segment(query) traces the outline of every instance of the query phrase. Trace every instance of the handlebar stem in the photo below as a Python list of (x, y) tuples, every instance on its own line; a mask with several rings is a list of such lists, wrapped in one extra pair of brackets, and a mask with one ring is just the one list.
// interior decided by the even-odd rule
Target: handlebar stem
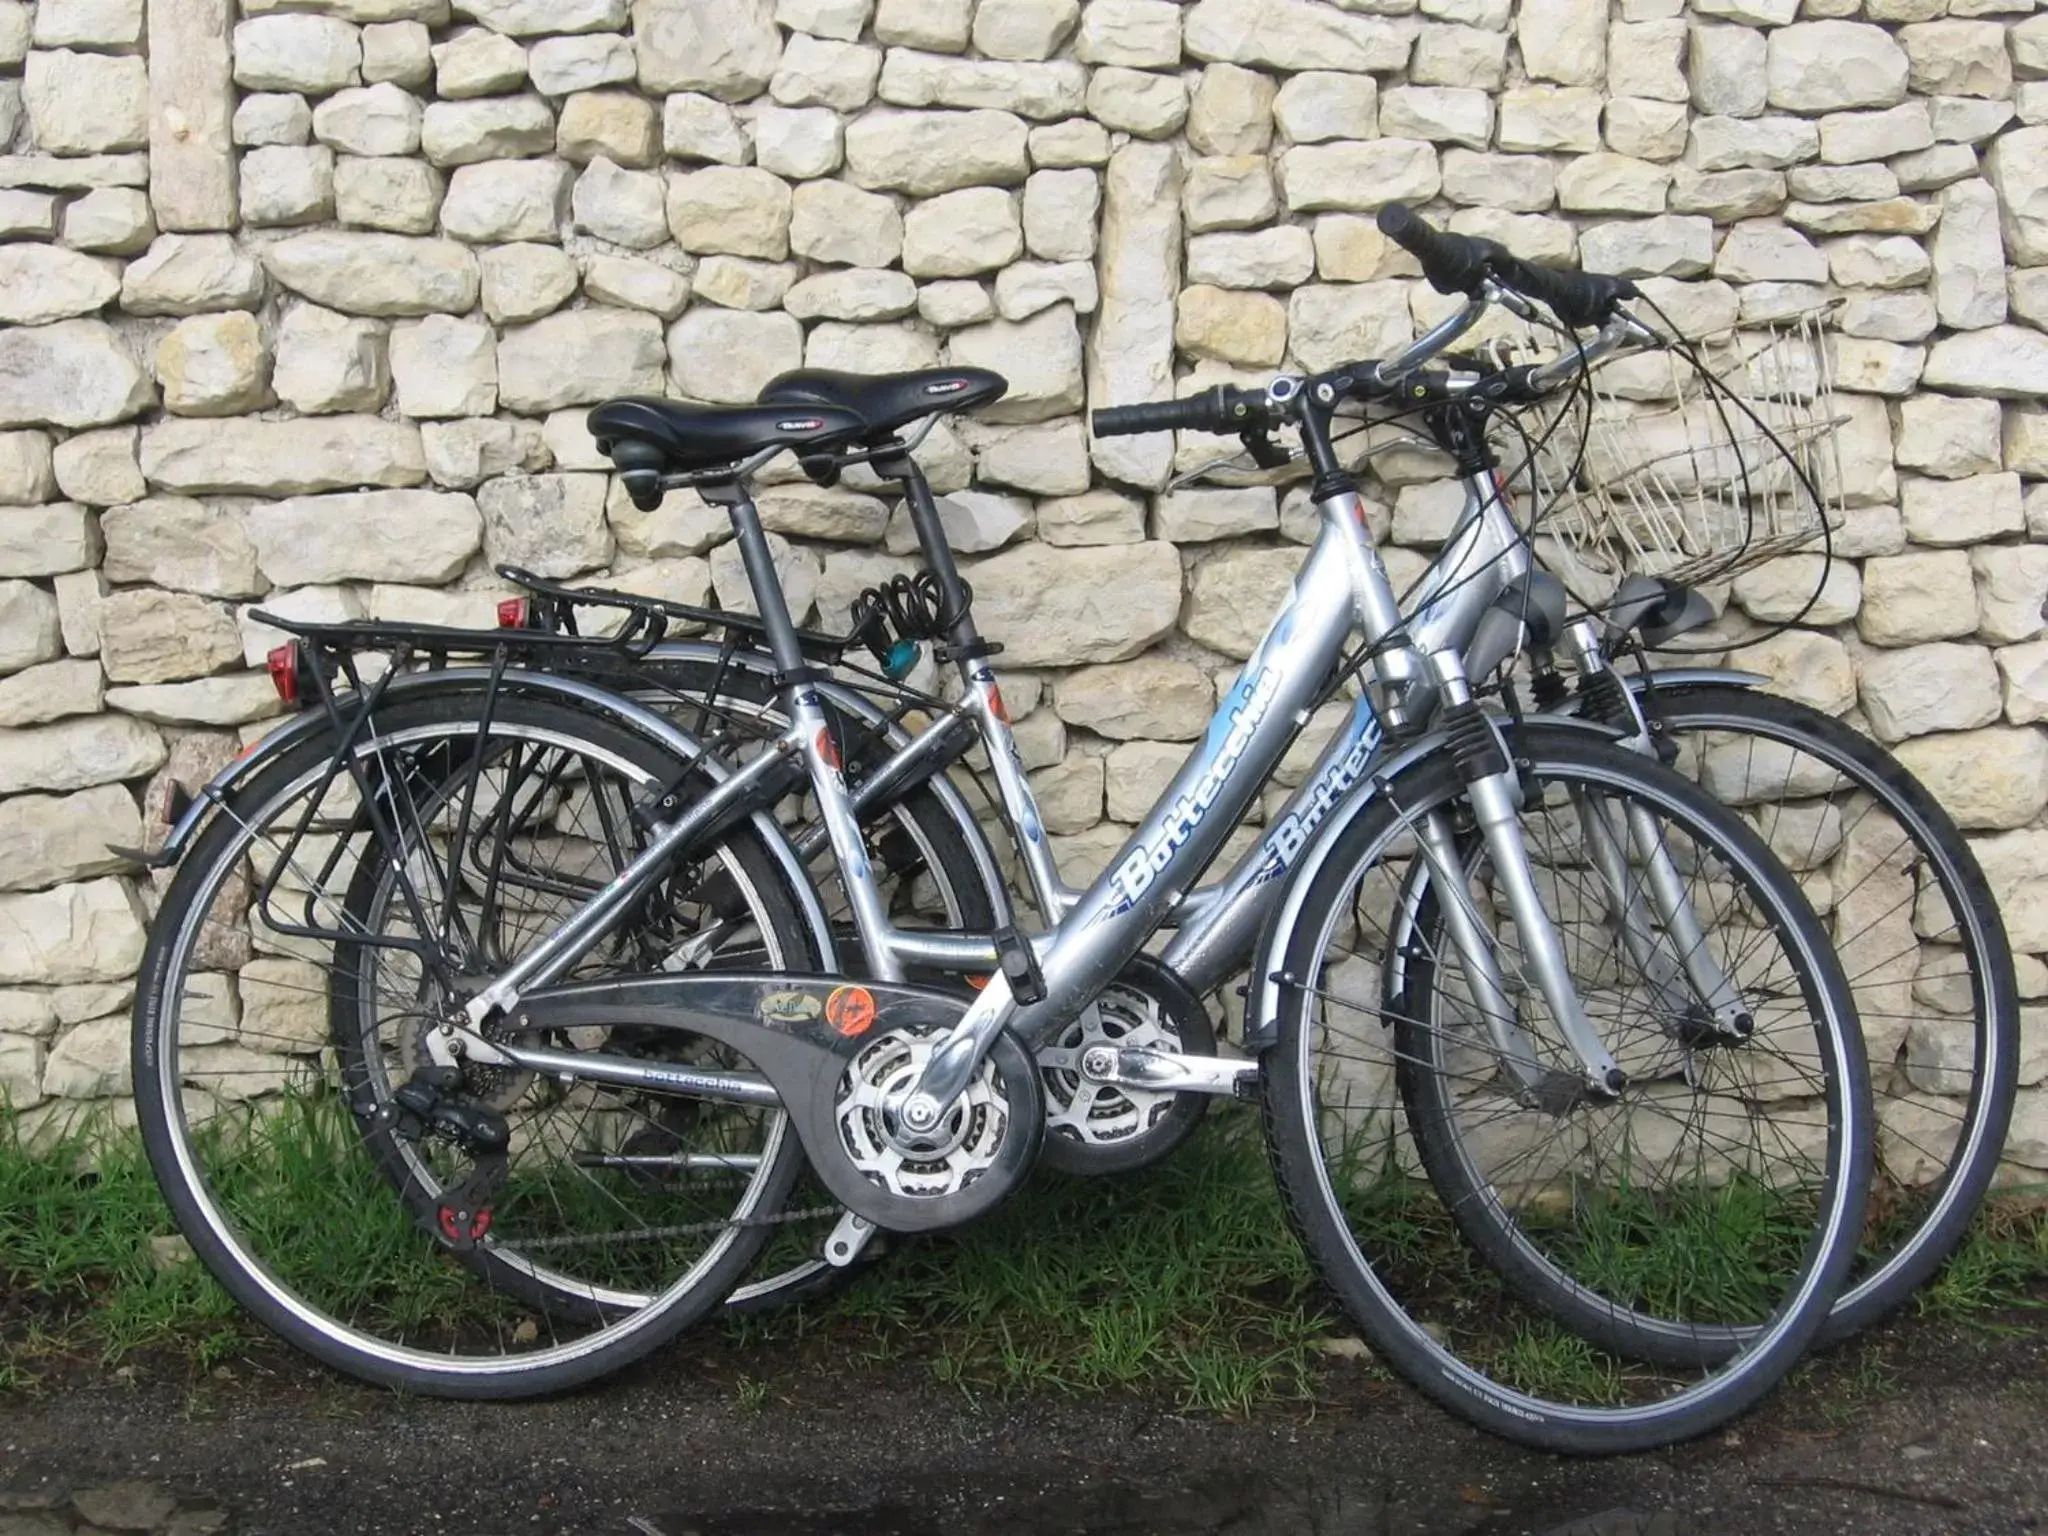
[(1437, 324), (1395, 358), (1382, 360), (1374, 367), (1373, 382), (1381, 386), (1390, 385), (1447, 349), (1477, 323), (1491, 303), (1499, 298), (1501, 290), (1489, 280), (1472, 301)]

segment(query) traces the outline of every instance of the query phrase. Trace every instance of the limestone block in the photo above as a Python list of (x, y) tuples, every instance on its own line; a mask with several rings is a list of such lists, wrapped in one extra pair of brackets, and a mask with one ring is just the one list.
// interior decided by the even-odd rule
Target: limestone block
[[(1183, 289), (1176, 303), (1176, 342), (1182, 351), (1196, 357), (1205, 357), (1252, 367), (1273, 367), (1285, 356), (1287, 313), (1280, 301), (1262, 293), (1195, 285)], [(1159, 537), (1178, 538), (1162, 531)]]
[(2003, 647), (1994, 653), (2002, 682), (2005, 718), (2015, 724), (2034, 723), (2048, 718), (2048, 641), (2035, 641)]
[(787, 240), (796, 254), (817, 261), (867, 267), (887, 267), (897, 260), (903, 245), (903, 218), (890, 198), (831, 181), (802, 184), (793, 192)]
[(792, 205), (791, 189), (783, 180), (757, 168), (713, 166), (670, 178), (666, 208), (669, 225), (679, 245), (688, 252), (731, 254), (781, 260), (788, 256)]
[(996, 276), (995, 301), (997, 313), (1006, 321), (1020, 321), (1061, 304), (1070, 304), (1077, 314), (1090, 315), (1099, 307), (1099, 286), (1093, 265), (1087, 262), (1043, 263), (1026, 261), (1007, 266)]
[(1206, 234), (1190, 239), (1187, 246), (1187, 281), (1227, 288), (1262, 289), (1289, 289), (1307, 281), (1315, 270), (1315, 250), (1311, 232), (1298, 226), (1283, 226), (1255, 232)]
[(654, 93), (699, 92), (727, 101), (745, 100), (767, 89), (783, 53), (783, 38), (774, 24), (772, 0), (637, 0), (633, 7), (633, 29), (641, 89)]
[(78, 434), (59, 444), (50, 459), (56, 485), (68, 499), (95, 506), (106, 507), (134, 501), (145, 495), (145, 487), (136, 460), (136, 434), (134, 428), (115, 428)]
[(452, 489), (471, 489), (484, 480), (517, 470), (533, 471), (546, 467), (550, 458), (540, 430), (530, 422), (472, 418), (443, 422), (427, 422), (421, 428), (423, 451), (433, 483)]
[(1710, 171), (1743, 168), (1781, 169), (1813, 157), (1820, 134), (1812, 123), (1796, 118), (1772, 117), (1741, 119), (1730, 117), (1703, 117), (1692, 123), (1687, 159), (1699, 170)]
[[(1684, 71), (1688, 30), (1683, 20), (1675, 19), (1614, 23), (1608, 26), (1605, 85), (1611, 95), (1680, 102), (1687, 101), (1689, 90)], [(1577, 83), (1600, 84), (1598, 77), (1592, 77)]]
[(881, 499), (840, 488), (824, 488), (803, 482), (763, 489), (756, 498), (764, 527), (782, 535), (854, 543), (876, 543), (882, 538), (889, 520), (889, 508)]
[(1504, 81), (1508, 36), (1505, 32), (1464, 25), (1423, 25), (1418, 33), (1408, 75), (1413, 84), (1466, 86), (1497, 91)]
[[(1761, 642), (1730, 653), (1729, 666), (1764, 675), (1770, 689), (1837, 716), (1847, 713), (1856, 702), (1855, 675), (1847, 648), (1835, 638), (1796, 628), (1782, 631)], [(1871, 610), (1873, 581), (1869, 569), (1864, 572), (1864, 616)]]
[(334, 216), (334, 152), (323, 145), (304, 147), (267, 147), (250, 150), (242, 156), (239, 181), (239, 202), (243, 221), (248, 225), (277, 226), (312, 223)]
[(1858, 235), (1830, 241), (1824, 248), (1828, 260), (1830, 278), (1842, 287), (1893, 289), (1916, 287), (1925, 281), (1932, 267), (1924, 246), (1910, 237)]
[(878, 42), (948, 53), (964, 52), (970, 43), (974, 5), (973, 0), (878, 0), (873, 27)]
[(993, 318), (996, 312), (989, 290), (983, 285), (974, 281), (955, 280), (930, 283), (918, 289), (917, 309), (921, 318), (938, 328), (951, 330)]
[(1854, 618), (1862, 602), (1861, 585), (1855, 564), (1814, 554), (1795, 553), (1776, 557), (1735, 577), (1732, 596), (1744, 612), (1765, 623), (1797, 621), (1818, 625), (1833, 625)]
[[(598, 302), (647, 311), (665, 320), (673, 320), (687, 306), (691, 293), (691, 280), (656, 262), (594, 254), (585, 260), (584, 287), (590, 298)], [(738, 260), (731, 257), (713, 260)]]
[(1973, 179), (1948, 187), (1941, 195), (1941, 220), (1930, 243), (1937, 314), (1944, 325), (1957, 329), (1976, 329), (2002, 323), (2008, 312), (2003, 248), (1999, 225), (1999, 201), (1990, 184)]
[(1212, 649), (1241, 660), (1248, 657), (1283, 602), (1301, 563), (1301, 553), (1296, 548), (1234, 549), (1223, 551), (1194, 567), (1183, 628), (1189, 637)]
[(0, 435), (0, 505), (32, 505), (48, 499), (55, 488), (52, 446), (47, 434), (40, 432), (11, 432)]
[(1977, 589), (1979, 637), (2001, 645), (2032, 639), (2044, 628), (2044, 603), (2048, 603), (2048, 549), (2039, 545), (1997, 546), (1970, 551)]
[(1664, 215), (1630, 222), (1609, 222), (1585, 228), (1580, 235), (1581, 258), (1586, 269), (1628, 276), (1693, 276), (1707, 271), (1713, 259), (1713, 224), (1708, 218), (1685, 215)]
[(295, 236), (263, 250), (263, 263), (271, 275), (284, 286), (327, 307), (349, 313), (379, 316), (413, 316), (436, 312), (463, 313), (476, 303), (480, 280), (475, 256), (454, 241), (410, 238), (390, 234), (334, 231), (320, 231)]
[(1143, 509), (1136, 500), (1113, 491), (1099, 490), (1079, 495), (1041, 502), (1037, 512), (1037, 536), (1047, 544), (1063, 546), (1140, 543), (1144, 536)]
[(1413, 339), (1414, 333), (1404, 282), (1365, 282), (1340, 285), (1313, 285), (1295, 289), (1289, 296), (1289, 329), (1296, 361), (1306, 368), (1321, 371), (1353, 360), (1390, 356)]
[(125, 188), (102, 188), (93, 190), (64, 206), (62, 217), (62, 243), (74, 249), (113, 255), (133, 255), (147, 248), (156, 235), (156, 225), (148, 196), (140, 190)]
[(313, 113), (313, 133), (323, 143), (342, 153), (360, 156), (401, 156), (415, 153), (420, 145), (422, 111), (420, 103), (403, 89), (389, 82), (342, 91), (320, 103)]
[(1690, 102), (1703, 115), (1750, 119), (1761, 114), (1767, 106), (1766, 70), (1768, 43), (1767, 34), (1749, 28), (1708, 24), (1691, 27), (1689, 45)]
[(1681, 165), (1673, 171), (1668, 206), (1673, 213), (1703, 213), (1720, 221), (1755, 219), (1775, 212), (1784, 206), (1787, 188), (1785, 175), (1777, 171), (1749, 169), (1702, 173)]
[(1901, 27), (1896, 37), (1908, 56), (1912, 91), (1927, 95), (2002, 98), (2011, 93), (2014, 70), (2006, 39), (2007, 28), (2000, 22), (1944, 19), (1921, 22)]
[(1816, 113), (1853, 108), (1888, 107), (1905, 98), (1910, 68), (1906, 53), (1889, 33), (1874, 25), (1840, 20), (1800, 22), (1771, 32), (1766, 63), (1770, 105), (1792, 111)]
[(824, 319), (864, 321), (895, 319), (913, 312), (917, 306), (917, 285), (901, 272), (853, 269), (820, 273), (796, 283), (783, 299), (784, 307), (799, 319)]
[(933, 337), (911, 325), (854, 325), (828, 321), (813, 328), (806, 340), (803, 364), (808, 367), (859, 373), (905, 372), (938, 366), (938, 346)]
[(2001, 707), (1997, 673), (1989, 652), (1979, 646), (1942, 642), (1869, 654), (1863, 661), (1859, 683), (1860, 698), (1874, 735), (1888, 743), (1935, 732), (1974, 729), (1997, 720)]
[(1005, 398), (978, 413), (981, 420), (992, 422), (1032, 422), (1066, 414), (1083, 405), (1083, 363), (1081, 338), (1072, 309), (1062, 304), (1021, 322), (997, 320), (951, 333), (947, 347), (953, 365), (984, 367), (1000, 372), (1011, 382)]
[(1886, 158), (1900, 153), (1925, 150), (1935, 143), (1935, 135), (1927, 102), (1911, 100), (1885, 110), (1831, 114), (1820, 118), (1819, 126), (1821, 159), (1830, 164), (1851, 164)]
[(844, 112), (856, 111), (874, 99), (882, 62), (881, 50), (872, 47), (798, 34), (789, 37), (769, 88), (775, 100), (786, 106), (825, 105)]
[(1497, 145), (1500, 150), (1541, 153), (1587, 153), (1599, 149), (1602, 99), (1597, 91), (1578, 87), (1535, 85), (1508, 89), (1500, 98)]
[(679, 159), (738, 165), (747, 163), (752, 157), (752, 146), (746, 132), (727, 104), (693, 92), (669, 95), (664, 104), (662, 127), (664, 152)]
[[(216, 230), (231, 227), (236, 215), (235, 170), (231, 151), (232, 123), (236, 109), (229, 40), (234, 8), (227, 0), (158, 0), (147, 9), (150, 194), (156, 224), (175, 230)], [(111, 242), (97, 248), (115, 249)]]
[(475, 503), (482, 515), (484, 550), (491, 565), (513, 564), (550, 578), (568, 578), (609, 563), (614, 543), (604, 512), (607, 479), (601, 474), (576, 473), (501, 477), (483, 484)]
[(1966, 636), (1977, 628), (1976, 600), (1969, 558), (1962, 550), (1944, 550), (1912, 553), (1868, 560), (1862, 568), (1863, 602), (1857, 624), (1862, 637), (1874, 645), (1895, 647)]
[(729, 308), (766, 311), (779, 305), (797, 278), (800, 268), (794, 263), (770, 263), (729, 256), (712, 256), (699, 263), (693, 280), (694, 292), (699, 299)]
[[(1100, 403), (1125, 403), (1165, 397), (1172, 389), (1174, 302), (1181, 276), (1180, 169), (1175, 155), (1153, 145), (1133, 144), (1115, 153), (1106, 180), (1101, 265), (1101, 308), (1088, 350), (1087, 394)], [(1171, 472), (1172, 446), (1164, 437), (1099, 439), (1090, 446), (1095, 465), (1110, 477), (1137, 485), (1162, 485)]]
[[(0, 950), (0, 983), (56, 985), (120, 981), (133, 974), (141, 959), (145, 935), (140, 910), (131, 889), (121, 879), (105, 878), (55, 887), (45, 893), (0, 895), (0, 930), (10, 933), (10, 943)], [(126, 1020), (107, 1020), (103, 1033), (115, 1043), (99, 1055), (119, 1062), (107, 1074), (119, 1082), (100, 1091), (125, 1092)], [(59, 1057), (82, 1059), (80, 1047), (65, 1051), (76, 1035), (61, 1042), (46, 1065), (45, 1086), (54, 1093), (76, 1085), (67, 1067), (60, 1074)]]
[(996, 108), (1041, 121), (1061, 119), (1083, 112), (1088, 86), (1087, 70), (1072, 61), (1013, 63), (990, 60), (963, 60), (897, 48), (887, 55), (875, 91), (882, 101), (908, 107)]
[(283, 421), (236, 419), (216, 421), (173, 420), (145, 429), (140, 458), (144, 474), (155, 487), (176, 492), (285, 495), (368, 485), (405, 486), (417, 484), (426, 474), (415, 427), (364, 416), (342, 415)]
[(78, 428), (102, 425), (132, 417), (152, 405), (154, 393), (146, 376), (109, 326), (99, 320), (73, 319), (37, 327), (0, 330), (0, 428), (42, 424)]
[(325, 95), (359, 83), (361, 55), (359, 28), (329, 16), (287, 15), (258, 16), (235, 24), (233, 35), (234, 81), (245, 89), (301, 92), (308, 95)]
[(575, 293), (579, 275), (574, 260), (560, 250), (539, 244), (523, 243), (487, 249), (480, 256), (482, 300), (486, 316), (502, 324), (516, 324), (540, 318), (555, 311)]
[(1570, 162), (1557, 177), (1558, 206), (1568, 211), (1595, 213), (1663, 213), (1672, 177), (1671, 170), (1653, 163), (1610, 153), (1595, 153)]
[(271, 383), (278, 396), (305, 415), (380, 410), (390, 388), (385, 326), (381, 322), (344, 316), (309, 304), (297, 304), (286, 313), (278, 328), (276, 361)]
[(1380, 99), (1380, 131), (1390, 137), (1458, 144), (1479, 150), (1487, 149), (1493, 128), (1493, 101), (1486, 92), (1469, 88), (1441, 86), (1405, 86), (1390, 88)]
[(1900, 478), (1901, 506), (1908, 532), (1916, 542), (1939, 546), (1969, 545), (2025, 531), (2019, 476), (2009, 473), (1992, 473), (1945, 480), (1906, 476)]
[(59, 50), (31, 52), (26, 61), (21, 87), (21, 100), (33, 130), (37, 147), (45, 154), (88, 155), (147, 147), (149, 140), (147, 74), (143, 59)]
[(100, 603), (101, 662), (111, 682), (164, 682), (200, 676), (240, 663), (242, 649), (239, 632), (225, 606), (193, 595), (129, 588), (111, 593)]
[(441, 209), (441, 224), (448, 235), (473, 243), (556, 240), (568, 210), (572, 173), (568, 165), (547, 159), (475, 162), (458, 167), (450, 178)]
[(2003, 325), (1941, 337), (1932, 346), (1922, 382), (1929, 387), (1954, 390), (1958, 393), (2036, 398), (2048, 394), (2048, 338), (2032, 328)]
[[(1203, 155), (1232, 155), (1262, 152), (1271, 144), (1277, 86), (1269, 77), (1226, 62), (1206, 66), (1191, 97), (1186, 130), (1190, 146)], [(1086, 18), (1092, 18), (1105, 7), (1100, 3), (1090, 6)], [(1174, 49), (1179, 52), (1178, 11), (1176, 6)], [(1131, 6), (1156, 4), (1158, 0), (1126, 0)], [(1032, 151), (1035, 162), (1045, 164), (1034, 141)]]
[(232, 140), (241, 146), (304, 145), (310, 141), (312, 128), (312, 109), (303, 97), (295, 93), (258, 93), (243, 97), (232, 116)]
[(1087, 436), (1079, 420), (1070, 420), (1012, 427), (980, 428), (974, 435), (977, 475), (983, 483), (1000, 485), (1042, 496), (1073, 496), (1088, 491), (1090, 476)]
[(407, 19), (364, 26), (361, 36), (363, 79), (371, 84), (388, 82), (411, 88), (425, 86), (433, 76), (430, 33), (424, 22)]
[(869, 190), (894, 190), (928, 197), (970, 185), (1014, 185), (1028, 174), (1025, 122), (1011, 114), (992, 111), (952, 112), (870, 112), (848, 124), (846, 136), (847, 167), (854, 184)]
[(438, 167), (449, 168), (481, 161), (544, 154), (555, 148), (556, 122), (546, 102), (536, 94), (465, 100), (443, 100), (428, 104), (422, 115), (421, 148), (427, 159)]
[(977, 592), (977, 616), (986, 635), (1005, 644), (1005, 664), (1020, 667), (1054, 667), (1123, 660), (1137, 654), (1174, 629), (1180, 611), (1182, 587), (1180, 557), (1169, 544), (1152, 541), (1075, 549), (1027, 543), (971, 565), (967, 573)]
[(1825, 255), (1797, 232), (1760, 219), (1738, 225), (1724, 238), (1713, 267), (1715, 276), (1734, 283), (1773, 281), (1818, 283), (1827, 281), (1828, 267)]
[(1394, 201), (1421, 202), (1435, 196), (1442, 182), (1436, 149), (1430, 144), (1410, 140), (1381, 139), (1370, 142), (1296, 146), (1278, 157), (1279, 184), (1290, 213), (1326, 210), (1370, 210)]
[(1979, 168), (1976, 152), (1970, 146), (1962, 144), (1940, 144), (1918, 152), (1897, 157), (1890, 165), (1901, 190), (1908, 192), (1937, 190), (1956, 181), (1976, 176)]
[(241, 310), (191, 317), (179, 321), (159, 345), (154, 365), (167, 410), (186, 416), (225, 416), (262, 408), (274, 401), (269, 382), (271, 361), (255, 317)]
[(63, 649), (58, 606), (52, 595), (27, 580), (0, 580), (0, 676), (55, 658)]
[(2048, 803), (2048, 736), (2038, 729), (1995, 727), (1952, 734), (1928, 735), (1898, 744), (1897, 759), (1929, 790), (1958, 825), (1967, 830), (2005, 830), (2027, 825)]
[(668, 362), (676, 388), (686, 398), (717, 403), (750, 403), (772, 377), (803, 365), (803, 338), (800, 324), (788, 314), (693, 308), (668, 330)]
[(118, 265), (56, 246), (35, 244), (0, 245), (0, 322), (32, 326), (96, 312), (117, 297), (121, 286)]
[(1841, 336), (1828, 338), (1827, 353), (1837, 388), (1897, 398), (1911, 393), (1916, 387), (1925, 362), (1925, 349), (1899, 346), (1888, 342)]
[(242, 514), (232, 507), (177, 497), (146, 499), (105, 513), (101, 526), (107, 544), (102, 573), (111, 581), (140, 583), (214, 597), (257, 597), (270, 587), (260, 570), (256, 548), (248, 536)]
[(1598, 0), (1522, 0), (1517, 17), (1517, 38), (1530, 77), (1570, 85), (1600, 85), (1607, 72), (1607, 7)]
[(437, 315), (393, 328), (389, 340), (389, 361), (400, 411), (408, 417), (421, 418), (489, 415), (497, 404), (496, 336), (489, 324)]
[(660, 127), (654, 104), (629, 92), (610, 90), (585, 92), (570, 96), (563, 105), (555, 136), (555, 152), (575, 164), (585, 164), (601, 155), (631, 166), (653, 166), (660, 158)]
[(335, 213), (340, 222), (400, 234), (422, 235), (434, 232), (446, 186), (439, 170), (416, 159), (342, 157), (336, 164), (334, 175)]
[(963, 277), (1000, 268), (1023, 254), (1024, 238), (1016, 198), (1009, 192), (993, 187), (974, 187), (948, 193), (914, 205), (905, 216), (902, 258), (904, 270), (914, 277)]
[(1303, 0), (1199, 0), (1185, 12), (1183, 45), (1187, 53), (1203, 61), (1267, 67), (1288, 72), (1331, 68), (1360, 73), (1389, 73), (1404, 67), (1414, 35), (1414, 24), (1375, 16), (1354, 16)]
[[(1924, 395), (1899, 405), (1895, 459), (1900, 466), (1947, 479), (1983, 475), (2001, 468), (2001, 409), (1995, 401)], [(1964, 539), (1925, 539), (1916, 528), (1913, 536), (1923, 542), (1958, 543)], [(1929, 506), (1926, 521), (1934, 519), (1938, 502)], [(2002, 524), (1986, 534), (2013, 531)], [(2011, 486), (2011, 497), (2018, 497), (2017, 480)], [(2005, 494), (2002, 484), (1994, 495)]]
[(1859, 292), (1849, 295), (1838, 312), (1837, 327), (1844, 335), (1911, 343), (1923, 339), (1935, 329), (1936, 321), (1932, 295), (1916, 291), (1904, 293), (1881, 293)]
[(1191, 234), (1218, 229), (1252, 228), (1270, 221), (1279, 212), (1268, 162), (1263, 155), (1228, 157), (1204, 157), (1189, 165), (1182, 191), (1184, 220)]
[(63, 659), (32, 666), (0, 680), (0, 726), (12, 728), (41, 724), (64, 718), (97, 714), (103, 706), (104, 675), (96, 661), (89, 659)]
[(1985, 164), (2002, 212), (2004, 234), (2014, 261), (2023, 267), (2048, 263), (2048, 127), (2026, 127), (2001, 136), (1992, 145)]
[(1793, 198), (1809, 202), (1888, 200), (1899, 196), (1900, 186), (1896, 174), (1886, 166), (1846, 164), (1792, 167), (1786, 176)]
[(463, 100), (517, 90), (528, 80), (527, 51), (510, 38), (488, 30), (470, 30), (432, 47), (436, 93), (445, 100)]
[(499, 402), (504, 409), (534, 415), (572, 404), (592, 403), (619, 395), (659, 393), (664, 354), (660, 324), (651, 316), (599, 307), (553, 315), (502, 334), (498, 348)]
[(76, 504), (59, 502), (11, 511), (0, 518), (0, 577), (48, 576), (81, 570), (92, 565), (99, 555), (99, 545), (90, 513)]
[(652, 173), (625, 169), (605, 157), (596, 157), (576, 179), (570, 203), (576, 227), (614, 244), (637, 250), (648, 249), (665, 242), (669, 235), (665, 210), (665, 192), (661, 177)]
[(828, 108), (790, 108), (768, 107), (755, 120), (755, 148), (761, 168), (776, 175), (801, 180), (827, 175), (838, 168), (843, 159), (843, 124), (838, 115)]
[(535, 89), (547, 96), (560, 96), (635, 80), (637, 65), (630, 40), (619, 35), (585, 35), (545, 38), (535, 43), (527, 53), (528, 74)]
[(1285, 139), (1295, 144), (1316, 143), (1334, 139), (1358, 140), (1378, 137), (1378, 86), (1371, 76), (1324, 70), (1311, 70), (1287, 78), (1271, 101), (1273, 118)]
[(1092, 261), (1096, 251), (1096, 226), (1101, 204), (1100, 180), (1092, 170), (1082, 169), (1035, 171), (1025, 183), (1022, 205), (1022, 226), (1026, 247), (1033, 256), (1052, 261)]
[(1442, 194), (1451, 201), (1516, 212), (1538, 212), (1552, 207), (1557, 197), (1557, 174), (1551, 162), (1535, 156), (1481, 154), (1454, 148), (1442, 156)]

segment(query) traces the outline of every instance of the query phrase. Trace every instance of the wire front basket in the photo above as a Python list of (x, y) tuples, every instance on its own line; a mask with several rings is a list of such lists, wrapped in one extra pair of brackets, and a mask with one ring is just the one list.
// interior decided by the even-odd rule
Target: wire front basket
[(1836, 427), (1846, 420), (1835, 399), (1823, 307), (1765, 325), (1743, 326), (1672, 349), (1634, 355), (1593, 372), (1589, 389), (1556, 408), (1567, 416), (1546, 436), (1533, 466), (1544, 558), (1580, 600), (1601, 604), (1624, 576), (1649, 574), (1701, 586), (1808, 546), (1841, 521), (1841, 475)]

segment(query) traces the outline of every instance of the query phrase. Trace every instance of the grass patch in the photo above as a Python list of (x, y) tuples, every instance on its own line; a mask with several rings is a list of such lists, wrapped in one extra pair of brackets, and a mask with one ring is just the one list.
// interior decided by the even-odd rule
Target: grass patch
[[(1042, 1172), (1016, 1200), (972, 1229), (900, 1244), (885, 1262), (828, 1303), (724, 1323), (722, 1335), (747, 1361), (732, 1390), (743, 1410), (763, 1408), (784, 1376), (816, 1354), (917, 1368), (968, 1393), (1166, 1391), (1187, 1408), (1233, 1414), (1313, 1392), (1322, 1343), (1351, 1326), (1332, 1313), (1279, 1208), (1253, 1121), (1219, 1116), (1162, 1167), (1120, 1179), (1076, 1180)], [(29, 1152), (12, 1118), (0, 1113), (0, 1391), (30, 1389), (54, 1367), (85, 1360), (112, 1366), (143, 1349), (174, 1351), (201, 1373), (264, 1337), (196, 1263), (167, 1261), (151, 1242), (174, 1232), (135, 1135), (82, 1132), (64, 1146)], [(2048, 1307), (2048, 1203), (2006, 1200), (1988, 1209), (1945, 1272), (1919, 1296), (1919, 1313), (2012, 1328), (2016, 1310)], [(1609, 1362), (1561, 1330), (1539, 1323), (1512, 1338), (1499, 1361), (1504, 1378), (1531, 1389), (1598, 1398)], [(1480, 1304), (1499, 1282), (1414, 1212), (1392, 1207), (1372, 1220), (1381, 1254)], [(1870, 1392), (1884, 1388), (1882, 1360), (1874, 1356), (1849, 1375)]]

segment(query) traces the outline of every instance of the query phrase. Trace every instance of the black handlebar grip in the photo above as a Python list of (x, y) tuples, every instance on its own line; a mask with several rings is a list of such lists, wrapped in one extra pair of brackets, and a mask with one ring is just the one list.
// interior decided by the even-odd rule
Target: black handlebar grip
[(1503, 284), (1549, 307), (1561, 322), (1575, 329), (1603, 324), (1619, 301), (1637, 296), (1637, 286), (1628, 279), (1604, 274), (1577, 272), (1512, 260), (1495, 274)]
[(1093, 436), (1134, 435), (1162, 431), (1201, 428), (1213, 414), (1213, 405), (1206, 393), (1183, 400), (1151, 402), (1129, 406), (1104, 408), (1091, 413), (1090, 423)]
[(1505, 253), (1504, 249), (1491, 241), (1436, 230), (1404, 204), (1391, 202), (1380, 209), (1375, 222), (1382, 233), (1418, 259), (1426, 279), (1440, 293), (1474, 294)]

